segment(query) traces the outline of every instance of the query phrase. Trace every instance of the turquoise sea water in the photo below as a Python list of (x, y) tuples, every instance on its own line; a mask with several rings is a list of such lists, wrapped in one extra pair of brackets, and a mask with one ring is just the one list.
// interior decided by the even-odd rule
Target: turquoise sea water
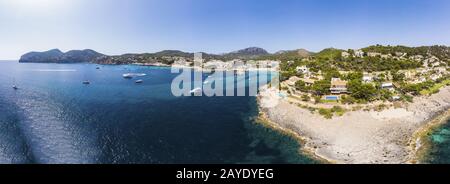
[(431, 135), (428, 138), (431, 143), (431, 147), (429, 155), (426, 156), (424, 162), (427, 163), (446, 164), (450, 164), (450, 120), (448, 120), (446, 124), (445, 124), (433, 131)]
[[(168, 68), (136, 66), (101, 66), (98, 71), (95, 64), (20, 64), (16, 62), (0, 62), (0, 163), (317, 163), (298, 152), (300, 145), (292, 138), (279, 133), (255, 123), (255, 118), (258, 113), (255, 97), (174, 97), (170, 90), (170, 85), (176, 74), (172, 74)], [(141, 84), (135, 84), (133, 80), (122, 79), (122, 74), (130, 72), (148, 74), (139, 78), (145, 81)], [(89, 80), (91, 85), (82, 85), (83, 80)], [(14, 83), (18, 86), (19, 90), (11, 89)]]

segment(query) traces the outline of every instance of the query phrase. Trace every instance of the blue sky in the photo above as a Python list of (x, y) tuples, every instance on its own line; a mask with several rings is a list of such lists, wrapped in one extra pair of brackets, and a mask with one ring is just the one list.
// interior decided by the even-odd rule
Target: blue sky
[(63, 50), (90, 48), (106, 54), (153, 52), (168, 49), (175, 49), (193, 52), (202, 51), (213, 53), (223, 53), (251, 46), (256, 46), (264, 48), (271, 52), (282, 50), (302, 48), (315, 51), (330, 47), (341, 48), (357, 48), (375, 44), (408, 45), (412, 46), (437, 44), (450, 45), (450, 1), (446, 0), (0, 0), (0, 59), (18, 59), (21, 54), (30, 51), (40, 51), (56, 48)]

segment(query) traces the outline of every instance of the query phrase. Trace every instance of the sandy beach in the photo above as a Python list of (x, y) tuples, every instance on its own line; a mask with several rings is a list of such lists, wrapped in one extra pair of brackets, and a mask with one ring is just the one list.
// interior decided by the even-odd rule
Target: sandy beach
[(260, 91), (258, 99), (260, 107), (261, 117), (269, 121), (275, 126), (295, 132), (305, 140), (303, 149), (333, 163), (354, 164), (375, 163), (416, 163), (416, 152), (420, 144), (417, 136), (419, 131), (424, 131), (424, 128), (429, 127), (431, 122), (438, 117), (441, 121), (448, 117), (450, 106), (450, 87), (448, 86), (441, 89), (439, 93), (433, 95), (428, 97), (419, 97), (415, 98), (413, 103), (407, 104), (400, 108), (392, 108), (384, 110), (380, 112), (374, 111), (353, 111), (345, 113), (343, 116), (336, 116), (331, 119), (326, 119), (317, 113), (311, 113), (309, 110), (301, 108), (280, 97), (276, 91), (268, 89)]

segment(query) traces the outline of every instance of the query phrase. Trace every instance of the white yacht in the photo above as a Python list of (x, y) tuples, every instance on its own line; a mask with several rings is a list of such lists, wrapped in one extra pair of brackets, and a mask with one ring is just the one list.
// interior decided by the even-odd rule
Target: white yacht
[(133, 75), (130, 73), (127, 73), (122, 75), (124, 77), (122, 78), (129, 79), (133, 78)]
[(15, 90), (16, 90), (20, 89), (16, 86), (15, 79), (13, 79), (13, 84), (12, 88)]
[(192, 90), (191, 89), (190, 93), (196, 95), (201, 94), (202, 93), (202, 89), (200, 88), (196, 88)]

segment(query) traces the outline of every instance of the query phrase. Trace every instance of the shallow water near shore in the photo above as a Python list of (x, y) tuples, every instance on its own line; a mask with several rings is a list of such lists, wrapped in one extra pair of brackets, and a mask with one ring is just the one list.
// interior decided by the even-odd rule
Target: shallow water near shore
[(450, 120), (446, 120), (448, 121), (444, 124), (433, 130), (429, 136), (427, 138), (430, 143), (430, 147), (428, 151), (429, 152), (424, 158), (423, 162), (426, 163), (446, 164), (450, 164)]
[[(95, 64), (22, 64), (15, 62), (0, 62), (0, 163), (318, 163), (308, 157), (299, 153), (300, 145), (295, 139), (257, 123), (258, 110), (255, 97), (174, 97), (170, 90), (171, 81), (178, 74), (172, 74), (168, 68), (137, 66), (102, 66), (97, 70)], [(122, 74), (131, 72), (148, 74), (132, 80), (123, 79)], [(145, 81), (141, 84), (134, 84), (138, 78)], [(91, 85), (82, 85), (83, 80), (89, 80)], [(12, 90), (13, 82), (18, 86), (19, 90)]]

